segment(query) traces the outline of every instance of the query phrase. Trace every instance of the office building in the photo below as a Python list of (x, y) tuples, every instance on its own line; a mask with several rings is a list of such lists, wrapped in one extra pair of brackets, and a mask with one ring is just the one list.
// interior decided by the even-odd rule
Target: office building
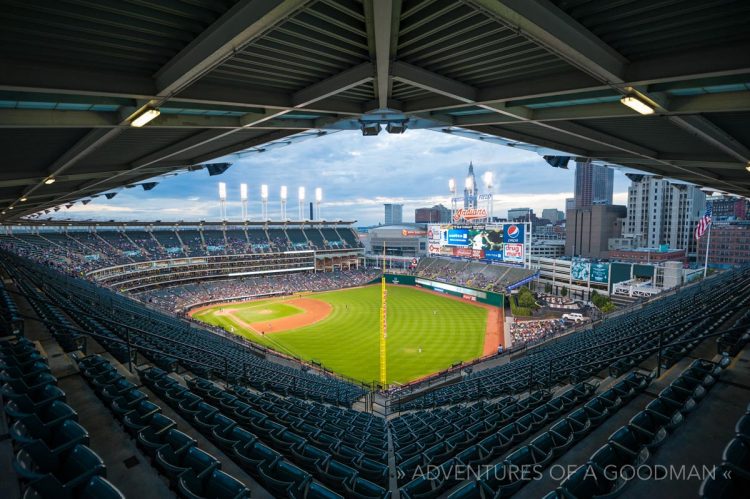
[(543, 209), (542, 214), (542, 218), (548, 220), (554, 224), (561, 221), (565, 220), (565, 213), (557, 209)]
[(593, 205), (586, 208), (576, 208), (567, 212), (566, 217), (566, 233), (565, 256), (577, 256), (600, 259), (604, 259), (608, 257), (609, 248), (608, 243), (610, 238), (617, 238), (621, 236), (622, 226), (622, 220), (628, 215), (626, 206), (610, 205)]
[(694, 255), (695, 249), (694, 229), (705, 208), (706, 196), (697, 186), (673, 183), (660, 177), (643, 175), (628, 174), (631, 184), (628, 190), (628, 215), (624, 233), (639, 236), (646, 247), (660, 247), (665, 245), (672, 249), (687, 249), (689, 255)]
[(750, 200), (743, 198), (728, 196), (714, 196), (709, 199), (712, 205), (712, 216), (715, 221), (746, 220), (750, 219)]
[(417, 208), (415, 211), (415, 223), (451, 223), (451, 211), (441, 204), (440, 205), (436, 205), (430, 208)]
[(524, 220), (528, 220), (532, 216), (533, 212), (531, 208), (512, 208), (508, 210), (508, 221), (516, 221), (520, 219)]
[(403, 211), (403, 204), (393, 204), (389, 203), (384, 205), (385, 211), (385, 225), (401, 224), (403, 221), (402, 215)]
[[(727, 268), (738, 265), (744, 265), (750, 263), (750, 221), (731, 221), (727, 222), (713, 222), (711, 228), (710, 242), (708, 260), (709, 266), (719, 268)], [(697, 243), (697, 262), (703, 264), (706, 252), (706, 247), (708, 240), (707, 232)]]
[(613, 192), (614, 170), (605, 166), (593, 164), (589, 161), (576, 162), (575, 187), (574, 194), (575, 208), (585, 208), (595, 204), (604, 205), (611, 205), (613, 201)]

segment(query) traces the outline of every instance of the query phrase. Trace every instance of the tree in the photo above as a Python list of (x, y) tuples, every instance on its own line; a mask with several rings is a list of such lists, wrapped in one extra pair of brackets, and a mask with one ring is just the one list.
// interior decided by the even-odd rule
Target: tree
[(549, 294), (552, 293), (552, 284), (550, 283), (546, 283), (544, 288), (545, 292), (545, 293)]
[(568, 294), (567, 288), (565, 287), (564, 286), (561, 290), (561, 295), (562, 297), (566, 297)]

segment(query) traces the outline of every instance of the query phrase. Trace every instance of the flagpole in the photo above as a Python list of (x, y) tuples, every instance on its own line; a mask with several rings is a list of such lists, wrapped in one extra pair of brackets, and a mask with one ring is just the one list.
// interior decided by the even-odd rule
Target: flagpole
[(707, 267), (708, 263), (709, 251), (711, 237), (711, 232), (712, 222), (709, 222), (706, 251), (704, 267), (704, 279), (706, 278), (707, 274)]

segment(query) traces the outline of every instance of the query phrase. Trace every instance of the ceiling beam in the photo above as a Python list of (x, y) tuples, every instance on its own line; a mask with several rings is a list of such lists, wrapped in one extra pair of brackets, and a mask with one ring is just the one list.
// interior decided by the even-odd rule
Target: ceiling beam
[(691, 115), (687, 116), (672, 116), (667, 118), (674, 124), (691, 134), (745, 163), (750, 165), (750, 149), (726, 132), (711, 122), (705, 117), (698, 115)]
[(375, 91), (378, 102), (378, 108), (387, 109), (390, 96), (391, 83), (390, 78), (390, 62), (395, 59), (396, 43), (398, 34), (401, 6), (401, 0), (392, 1), (370, 0), (365, 7), (366, 18), (374, 37), (374, 50), (375, 72)]
[(349, 89), (374, 80), (374, 73), (375, 69), (372, 63), (366, 62), (343, 71), (335, 75), (311, 85), (306, 88), (296, 92), (292, 96), (292, 105), (297, 108), (303, 108), (316, 102), (333, 96)]
[(392, 64), (391, 72), (394, 80), (406, 83), (440, 95), (466, 103), (471, 103), (477, 101), (477, 89), (471, 86), (402, 61), (397, 61)]
[(236, 4), (169, 61), (154, 75), (158, 97), (170, 97), (186, 88), (272, 28), (287, 19), (308, 2), (308, 0), (241, 0)]
[(626, 66), (629, 61), (579, 24), (550, 2), (545, 0), (467, 0), (467, 2), (497, 18), (520, 34), (527, 36), (583, 71), (605, 82), (623, 81)]

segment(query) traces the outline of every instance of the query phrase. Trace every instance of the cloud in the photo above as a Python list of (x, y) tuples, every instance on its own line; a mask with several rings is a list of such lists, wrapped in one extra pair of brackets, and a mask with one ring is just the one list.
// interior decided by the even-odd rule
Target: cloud
[[(170, 220), (215, 220), (219, 218), (218, 182), (226, 182), (229, 200), (227, 207), (229, 218), (240, 218), (239, 183), (248, 183), (250, 218), (260, 219), (260, 184), (269, 185), (269, 212), (272, 218), (279, 216), (279, 187), (285, 185), (295, 194), (298, 186), (306, 186), (307, 202), (311, 201), (315, 187), (323, 188), (322, 214), (327, 219), (357, 219), (360, 224), (372, 224), (384, 221), (382, 203), (404, 203), (404, 221), (413, 220), (414, 208), (439, 204), (449, 205), (448, 180), (453, 177), (461, 187), (469, 162), (473, 162), (478, 182), (485, 171), (492, 171), (496, 179), (494, 209), (497, 216), (505, 216), (508, 208), (529, 206), (539, 213), (546, 207), (564, 210), (566, 197), (573, 196), (574, 167), (569, 170), (552, 168), (536, 153), (427, 130), (410, 130), (400, 135), (382, 133), (374, 137), (364, 137), (358, 132), (345, 131), (258, 153), (220, 158), (234, 164), (222, 176), (210, 177), (205, 170), (160, 179), (159, 187), (151, 191), (123, 190), (112, 200), (97, 198), (83, 209), (79, 206), (73, 209), (59, 212), (58, 217), (95, 217), (111, 219)], [(616, 201), (621, 202), (629, 183), (622, 173), (615, 172)], [(292, 195), (286, 211), (296, 215), (298, 204)]]

